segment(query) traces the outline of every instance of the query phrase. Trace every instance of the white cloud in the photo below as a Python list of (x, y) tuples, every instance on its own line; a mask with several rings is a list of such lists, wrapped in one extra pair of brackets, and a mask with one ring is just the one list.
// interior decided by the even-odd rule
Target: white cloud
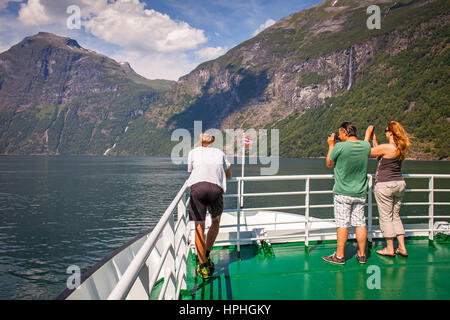
[(21, 4), (21, 7), (19, 11), (19, 19), (24, 25), (28, 26), (32, 26), (43, 25), (51, 23), (52, 21), (51, 17), (47, 13), (45, 8), (40, 2), (40, 0), (30, 0), (25, 4)]
[(108, 5), (106, 9), (102, 11), (84, 23), (85, 29), (95, 36), (125, 48), (140, 50), (146, 50), (158, 52), (166, 52), (181, 51), (191, 49), (195, 49), (198, 45), (207, 41), (203, 30), (193, 28), (185, 22), (172, 20), (168, 15), (160, 13), (151, 9), (150, 10), (144, 9), (145, 5), (137, 0), (120, 0), (116, 2)]
[[(108, 5), (108, 0), (65, 0), (63, 1), (67, 3), (65, 5), (66, 9), (69, 5), (78, 5), (81, 9), (81, 13), (83, 18), (88, 18), (94, 15), (98, 15), (101, 11), (106, 9)], [(50, 0), (46, 0), (44, 1), (48, 1)]]
[(11, 47), (6, 45), (5, 45), (1, 43), (0, 44), (0, 53), (2, 53), (6, 51)]
[(260, 26), (254, 31), (253, 36), (255, 36), (261, 32), (262, 31), (276, 23), (276, 21), (272, 19), (267, 19), (265, 23), (260, 25)]
[(19, 20), (26, 26), (39, 26), (53, 24), (58, 24), (64, 28), (69, 17), (66, 11), (71, 4), (80, 7), (82, 18), (82, 25), (86, 31), (101, 39), (128, 49), (161, 52), (169, 52), (195, 49), (208, 40), (205, 35), (203, 30), (194, 28), (184, 21), (175, 21), (168, 16), (152, 9), (145, 9), (146, 4), (138, 0), (117, 0), (113, 2), (106, 0), (30, 0), (22, 4), (19, 13)]
[(217, 47), (209, 47), (203, 48), (195, 52), (196, 55), (201, 59), (207, 60), (211, 60), (216, 58), (222, 55), (226, 52), (227, 49), (219, 46)]
[[(33, 14), (37, 14), (39, 13), (37, 9), (39, 7), (43, 7), (46, 15), (51, 21), (51, 23), (65, 22), (68, 17), (67, 8), (72, 5), (75, 5), (79, 7), (81, 12), (81, 16), (86, 19), (99, 14), (103, 10), (105, 10), (108, 5), (108, 0), (28, 0), (28, 2), (23, 4), (21, 10), (25, 10)], [(15, 1), (20, 2), (24, 1), (27, 2), (26, 0), (12, 0)], [(42, 23), (38, 23), (35, 25), (44, 24)]]
[[(16, 26), (1, 27), (4, 21), (0, 21), (0, 36), (7, 34), (8, 41), (0, 41), (0, 50), (7, 47), (9, 43), (16, 43), (26, 36), (42, 31), (46, 31), (74, 38), (78, 40), (81, 45), (86, 44), (86, 48), (95, 50), (120, 61), (129, 62), (135, 71), (145, 77), (152, 79), (157, 78), (175, 80), (191, 71), (201, 62), (212, 59), (224, 53), (226, 49), (219, 47), (207, 47), (199, 50), (200, 46), (208, 41), (204, 31), (193, 27), (183, 21), (174, 20), (170, 16), (151, 9), (146, 9), (146, 3), (140, 0), (23, 0), (18, 16), (10, 16)], [(66, 26), (66, 22), (70, 15), (66, 11), (69, 5), (76, 5), (81, 8), (81, 30), (69, 30)], [(0, 5), (7, 5), (7, 0), (0, 0)]]
[(141, 75), (149, 79), (157, 79), (178, 80), (178, 78), (192, 71), (200, 62), (194, 59), (193, 59), (183, 52), (161, 53), (152, 52), (144, 53), (137, 51), (122, 50), (112, 55), (112, 58), (121, 62), (129, 62), (132, 68)]

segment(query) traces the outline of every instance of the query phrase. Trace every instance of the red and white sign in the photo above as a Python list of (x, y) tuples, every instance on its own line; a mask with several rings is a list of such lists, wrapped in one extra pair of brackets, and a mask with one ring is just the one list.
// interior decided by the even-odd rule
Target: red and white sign
[(244, 136), (243, 138), (243, 142), (244, 146), (249, 146), (252, 142), (248, 136)]

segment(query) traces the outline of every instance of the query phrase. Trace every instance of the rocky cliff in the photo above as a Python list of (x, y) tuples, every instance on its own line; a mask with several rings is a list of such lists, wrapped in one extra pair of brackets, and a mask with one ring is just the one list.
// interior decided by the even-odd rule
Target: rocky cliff
[(50, 154), (71, 153), (101, 154), (116, 141), (117, 136), (122, 134), (127, 126), (144, 113), (166, 91), (175, 83), (170, 81), (150, 81), (136, 74), (127, 63), (119, 63), (105, 56), (81, 47), (75, 40), (48, 33), (41, 33), (27, 38), (0, 55), (0, 152), (5, 154), (14, 153)]
[[(342, 93), (350, 89), (362, 74), (366, 67), (378, 53), (385, 51), (393, 55), (407, 48), (409, 43), (429, 35), (423, 30), (419, 30), (412, 34), (405, 34), (400, 31), (408, 25), (409, 21), (401, 21), (394, 10), (419, 9), (431, 1), (409, 1), (408, 6), (399, 6), (390, 1), (336, 1), (328, 0), (308, 9), (284, 18), (255, 37), (230, 50), (226, 55), (201, 65), (178, 81), (173, 103), (178, 106), (181, 112), (169, 120), (169, 125), (187, 126), (193, 116), (201, 118), (202, 111), (209, 110), (214, 116), (205, 115), (203, 120), (210, 126), (221, 128), (259, 127), (271, 122), (285, 118), (294, 111), (303, 111), (324, 103), (326, 98)], [(381, 30), (368, 30), (366, 24), (367, 15), (366, 10), (370, 4), (378, 4), (383, 8), (384, 20)], [(425, 14), (422, 21), (435, 25), (439, 20), (429, 21)]]
[[(276, 128), (280, 130), (280, 151), (283, 156), (323, 156), (326, 148), (326, 134), (334, 131), (341, 121), (354, 121), (361, 130), (371, 123), (380, 131), (390, 119), (404, 123), (414, 142), (415, 157), (447, 158), (450, 150), (445, 134), (450, 128), (448, 59), (449, 11), (449, 2), (442, 0), (336, 0), (326, 0), (310, 8), (285, 17), (253, 38), (238, 45), (219, 58), (202, 64), (177, 82), (149, 81), (139, 76), (126, 64), (122, 64), (80, 47), (75, 40), (44, 34), (29, 37), (0, 56), (0, 153), (75, 153), (110, 154), (171, 154), (170, 131), (176, 128), (193, 129), (195, 119), (203, 121), (203, 128)], [(367, 7), (376, 4), (380, 7), (381, 29), (369, 29), (366, 22), (369, 17)]]
[[(444, 1), (423, 1), (417, 0), (401, 1), (327, 0), (313, 7), (284, 18), (255, 37), (235, 47), (222, 57), (199, 66), (189, 74), (181, 78), (172, 94), (172, 103), (177, 112), (167, 122), (169, 128), (182, 127), (192, 129), (193, 120), (203, 120), (204, 127), (225, 128), (250, 128), (275, 127), (281, 130), (280, 138), (294, 137), (284, 129), (289, 124), (283, 120), (295, 118), (296, 126), (305, 128), (306, 124), (301, 119), (302, 115), (313, 112), (318, 107), (332, 104), (326, 104), (327, 99), (340, 96), (352, 98), (359, 89), (362, 83), (373, 70), (382, 70), (390, 60), (418, 49), (414, 46), (422, 40), (436, 39), (435, 45), (442, 45), (446, 49), (432, 58), (431, 65), (448, 57), (447, 37), (439, 37), (440, 33), (448, 33), (449, 3)], [(282, 154), (292, 156), (319, 156), (324, 153), (324, 140), (304, 142), (317, 147), (307, 152), (303, 147), (297, 150), (282, 148)], [(366, 22), (369, 17), (367, 7), (374, 4), (379, 5), (381, 14), (381, 29), (368, 29)], [(432, 138), (425, 139), (418, 137), (418, 142), (428, 144), (436, 156), (440, 149), (439, 158), (448, 155), (448, 147), (435, 145)], [(370, 118), (353, 116), (346, 119), (365, 126), (373, 121), (388, 120), (385, 115), (374, 115)], [(424, 74), (419, 71), (410, 69), (398, 74), (396, 78), (419, 79)], [(429, 94), (424, 87), (413, 88), (406, 95), (425, 96)], [(397, 95), (396, 88), (386, 82), (383, 95)], [(443, 85), (448, 89), (448, 77), (443, 70), (436, 70), (435, 77), (447, 79)], [(328, 119), (329, 123), (322, 123), (322, 129), (337, 125), (333, 119)], [(448, 128), (448, 121), (439, 124), (440, 130)], [(405, 107), (391, 103), (392, 110)], [(445, 119), (449, 117), (448, 110), (441, 115)], [(440, 114), (439, 107), (430, 112)], [(416, 131), (412, 121), (410, 131)], [(404, 120), (404, 116), (400, 114), (397, 120)], [(410, 105), (414, 100), (402, 102)], [(429, 123), (425, 117), (422, 122)], [(373, 86), (382, 84), (377, 81)], [(407, 116), (417, 112), (418, 108)]]

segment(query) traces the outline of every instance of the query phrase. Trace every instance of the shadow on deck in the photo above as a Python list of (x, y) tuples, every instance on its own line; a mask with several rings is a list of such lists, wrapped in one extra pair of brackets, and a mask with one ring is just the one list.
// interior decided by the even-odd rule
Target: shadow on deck
[(385, 245), (384, 240), (378, 240), (373, 243), (373, 248), (367, 251), (368, 260), (366, 265), (360, 265), (355, 258), (357, 246), (355, 241), (349, 240), (346, 247), (346, 262), (344, 266), (330, 264), (321, 260), (322, 256), (331, 254), (335, 251), (336, 243), (332, 241), (312, 243), (307, 254), (303, 243), (277, 244), (273, 245), (274, 256), (263, 256), (255, 245), (241, 246), (241, 259), (238, 259), (235, 247), (222, 247), (213, 249), (211, 256), (216, 265), (216, 270), (211, 279), (204, 281), (195, 274), (195, 257), (191, 254), (187, 268), (187, 290), (182, 293), (181, 299), (204, 300), (269, 300), (350, 299), (387, 300), (406, 299), (450, 299), (450, 239), (438, 238), (432, 243), (422, 238), (407, 239), (408, 258), (397, 256), (393, 258), (380, 256), (375, 252)]

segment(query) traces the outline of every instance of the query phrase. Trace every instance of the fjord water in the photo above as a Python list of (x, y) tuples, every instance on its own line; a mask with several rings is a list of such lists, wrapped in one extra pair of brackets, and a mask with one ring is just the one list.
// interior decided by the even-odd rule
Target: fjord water
[[(67, 268), (72, 265), (80, 266), (82, 274), (100, 260), (129, 240), (155, 225), (188, 176), (185, 165), (174, 165), (169, 158), (154, 157), (62, 156), (0, 156), (0, 299), (54, 299), (66, 286)], [(326, 167), (324, 159), (280, 159), (280, 168), (278, 174), (331, 174), (333, 170)], [(260, 192), (304, 190), (304, 182), (273, 182), (249, 183), (245, 186), (245, 192)], [(450, 162), (405, 161), (404, 173), (450, 173)], [(305, 203), (302, 196), (286, 196), (282, 197), (247, 198), (244, 205), (257, 207), (301, 204)], [(312, 189), (332, 188), (332, 181), (312, 181)], [(250, 165), (246, 167), (246, 175), (260, 175), (259, 165)], [(332, 213), (329, 209), (312, 211), (312, 215), (318, 217), (330, 217)], [(318, 203), (330, 203), (331, 195), (322, 195), (312, 199)], [(236, 198), (226, 199), (226, 208), (236, 207)], [(368, 172), (375, 173), (376, 162), (371, 159)], [(419, 188), (426, 187), (426, 181), (411, 181)], [(233, 165), (233, 175), (240, 175), (240, 165)], [(235, 193), (236, 186), (230, 183), (228, 193)], [(425, 194), (421, 198), (414, 201), (428, 201)], [(447, 196), (437, 201), (450, 201)], [(450, 188), (447, 182), (441, 187)], [(299, 209), (293, 213), (304, 213)], [(417, 208), (418, 214), (423, 208)]]

